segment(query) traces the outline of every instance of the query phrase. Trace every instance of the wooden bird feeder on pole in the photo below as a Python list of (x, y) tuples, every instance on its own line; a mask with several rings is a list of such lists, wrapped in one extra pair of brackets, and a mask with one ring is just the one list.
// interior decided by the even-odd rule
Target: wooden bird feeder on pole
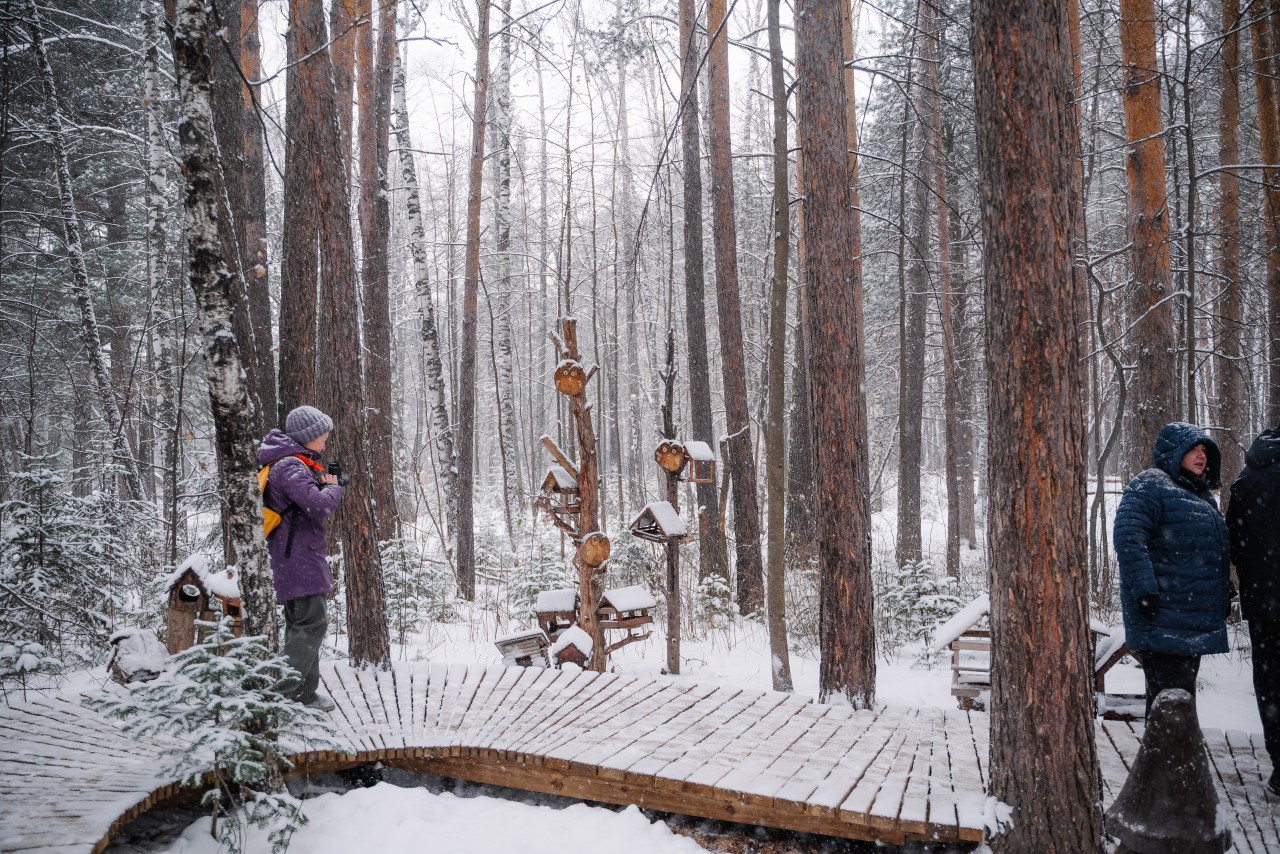
[(611, 552), (611, 543), (609, 537), (602, 532), (593, 532), (584, 537), (579, 547), (579, 553), (584, 563), (592, 567), (599, 567), (607, 561)]
[(210, 596), (199, 573), (191, 566), (187, 566), (169, 586), (166, 613), (166, 647), (170, 655), (187, 649), (196, 643), (196, 619), (212, 621), (216, 617), (210, 606)]
[(632, 534), (641, 539), (665, 545), (673, 539), (680, 540), (687, 536), (687, 528), (683, 520), (669, 501), (656, 501), (647, 505), (630, 524), (629, 528)]
[(585, 389), (589, 378), (587, 372), (578, 361), (571, 359), (564, 359), (558, 364), (553, 376), (554, 385), (560, 394), (571, 397), (582, 393)]
[(576, 591), (570, 587), (543, 591), (538, 594), (534, 607), (539, 627), (551, 641), (556, 641), (561, 632), (576, 623), (579, 599)]
[(698, 484), (715, 483), (715, 456), (709, 445), (702, 441), (693, 440), (683, 443), (684, 452), (690, 467), (686, 478), (687, 482)]
[(671, 474), (678, 474), (686, 467), (688, 460), (685, 447), (681, 442), (674, 440), (665, 440), (655, 450), (654, 458), (660, 468)]

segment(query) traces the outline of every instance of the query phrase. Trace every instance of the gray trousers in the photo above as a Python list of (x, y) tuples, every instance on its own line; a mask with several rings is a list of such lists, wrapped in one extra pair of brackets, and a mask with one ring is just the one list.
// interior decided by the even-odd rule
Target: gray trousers
[(318, 594), (284, 602), (285, 629), (283, 653), (293, 668), (298, 671), (300, 678), (287, 680), (280, 685), (281, 693), (290, 698), (305, 703), (314, 701), (319, 680), (319, 653), (327, 628), (326, 595)]

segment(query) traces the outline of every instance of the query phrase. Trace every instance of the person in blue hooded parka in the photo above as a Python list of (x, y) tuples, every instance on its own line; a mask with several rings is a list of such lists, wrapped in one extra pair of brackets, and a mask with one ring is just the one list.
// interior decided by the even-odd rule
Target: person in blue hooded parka
[(1206, 432), (1192, 424), (1179, 422), (1163, 426), (1155, 443), (1152, 467), (1136, 475), (1127, 486), (1116, 514), (1113, 539), (1119, 567), (1122, 610), (1128, 648), (1139, 653), (1145, 677), (1147, 712), (1160, 690), (1182, 687), (1194, 696), (1201, 655), (1229, 652), (1226, 622), (1232, 596), (1228, 529), (1211, 490), (1220, 488), (1220, 449)]

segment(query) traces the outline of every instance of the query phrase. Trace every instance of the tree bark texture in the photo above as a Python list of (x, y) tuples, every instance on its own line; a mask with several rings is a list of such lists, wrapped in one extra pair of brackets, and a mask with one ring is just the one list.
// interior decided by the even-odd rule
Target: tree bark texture
[(125, 429), (104, 355), (100, 331), (92, 296), (83, 247), (83, 234), (75, 199), (66, 145), (66, 123), (63, 116), (54, 74), (45, 49), (42, 18), (35, 0), (30, 0), (30, 22), (32, 41), (47, 106), (50, 142), (53, 148), (64, 240), (71, 268), (71, 291), (80, 313), (79, 333), (98, 392), (98, 402), (113, 449), (114, 462), (123, 472), (125, 486), (131, 499), (144, 498), (142, 479), (129, 437)]
[[(1222, 472), (1235, 473), (1242, 469), (1244, 453), (1243, 382), (1240, 338), (1242, 314), (1240, 235), (1240, 181), (1238, 172), (1227, 168), (1240, 162), (1239, 129), (1240, 102), (1239, 97), (1240, 55), (1238, 27), (1240, 23), (1239, 0), (1223, 0), (1223, 33), (1220, 76), (1222, 93), (1219, 108), (1219, 164), (1223, 169), (1218, 176), (1219, 194), (1217, 212), (1217, 270), (1221, 283), (1216, 315), (1219, 324), (1215, 338), (1218, 342), (1218, 415), (1215, 422), (1223, 429), (1219, 438)], [(1229, 504), (1230, 482), (1223, 485), (1222, 506)]]
[[(923, 438), (926, 317), (928, 292), (930, 288), (927, 260), (930, 242), (929, 210), (931, 194), (926, 174), (912, 180), (914, 198), (910, 232), (904, 236), (909, 259), (903, 259), (907, 269), (899, 300), (900, 318), (899, 419), (898, 536), (896, 559), (899, 566), (922, 561), (921, 489)], [(927, 117), (927, 99), (924, 93), (925, 85), (918, 85), (916, 112)]]
[(1086, 381), (1077, 331), (1081, 322), (1072, 266), (1079, 215), (1071, 163), (1078, 154), (1066, 12), (1060, 0), (1034, 0), (1013, 7), (998, 0), (977, 0), (971, 9), (987, 301), (990, 448), (989, 456), (992, 661), (991, 792), (1013, 808), (1012, 824), (991, 841), (997, 851), (1097, 852), (1102, 846), (1101, 798), (1094, 731), (1085, 528), (1085, 466), (1063, 464), (1063, 460), (1085, 460), (1087, 441), (1081, 391)]
[(403, 63), (397, 57), (394, 82), (394, 116), (406, 205), (409, 247), (413, 260), (413, 283), (421, 324), (419, 333), (426, 390), (426, 406), (437, 475), (444, 509), (444, 538), (448, 562), (453, 562), (458, 513), (458, 472), (454, 449), (453, 426), (450, 422), (439, 335), (431, 283), (429, 279), (429, 262), (417, 175), (408, 123)]
[(1120, 36), (1125, 78), (1122, 94), (1128, 147), (1125, 163), (1128, 189), (1128, 233), (1131, 243), (1131, 281), (1126, 290), (1129, 332), (1126, 360), (1132, 369), (1128, 398), (1132, 401), (1128, 447), (1130, 474), (1145, 469), (1150, 463), (1150, 446), (1162, 426), (1176, 418), (1178, 377), (1175, 355), (1176, 345), (1171, 296), (1170, 226), (1166, 195), (1165, 143), (1161, 114), (1160, 82), (1157, 66), (1154, 0), (1120, 0)]
[(1256, 97), (1261, 161), (1269, 166), (1262, 169), (1267, 299), (1268, 305), (1267, 324), (1268, 342), (1267, 355), (1269, 366), (1266, 405), (1266, 423), (1273, 426), (1280, 421), (1280, 169), (1275, 166), (1280, 160), (1280, 86), (1275, 78), (1280, 64), (1274, 55), (1280, 40), (1276, 32), (1280, 11), (1274, 2), (1253, 3), (1250, 31)]
[[(704, 247), (703, 240), (700, 124), (698, 98), (699, 54), (694, 0), (680, 0), (681, 90), (681, 130), (684, 216), (683, 229), (685, 301), (691, 425), (694, 438), (715, 446), (706, 332)], [(713, 573), (729, 578), (725, 536), (719, 521), (721, 517), (718, 495), (714, 483), (697, 485), (700, 557), (699, 577), (704, 578)]]
[[(374, 510), (373, 478), (390, 474), (373, 472), (365, 419), (366, 391), (363, 376), (363, 354), (360, 346), (358, 285), (351, 223), (349, 187), (343, 170), (325, 168), (313, 187), (311, 200), (317, 212), (321, 324), (317, 357), (317, 384), (315, 404), (333, 418), (335, 427), (328, 451), (329, 459), (339, 459), (352, 477), (334, 520), (342, 545), (350, 657), (354, 665), (384, 667), (391, 661), (377, 521)], [(301, 153), (314, 163), (341, 164), (341, 136), (337, 113), (339, 107), (332, 84), (316, 89), (317, 99), (303, 101), (301, 107), (309, 114), (303, 125), (315, 131)], [(309, 1), (300, 21), (310, 38), (325, 33), (322, 4)], [(332, 81), (330, 52), (323, 47), (302, 64), (314, 66), (318, 78)]]
[(875, 644), (871, 571), (871, 530), (862, 331), (856, 319), (856, 268), (849, 208), (848, 153), (844, 87), (841, 0), (816, 0), (797, 4), (797, 57), (798, 139), (803, 155), (805, 273), (809, 309), (809, 372), (814, 429), (820, 572), (820, 697), (824, 702), (840, 698), (857, 708), (870, 708), (875, 702)]
[(747, 390), (739, 288), (730, 117), (728, 47), (729, 39), (726, 0), (710, 0), (708, 7), (709, 50), (707, 60), (710, 129), (709, 138), (712, 184), (713, 239), (716, 273), (717, 312), (730, 457), (736, 557), (737, 601), (742, 614), (757, 612), (764, 607), (764, 584), (760, 545), (760, 519)]
[(222, 190), (210, 98), (208, 21), (203, 0), (183, 0), (176, 10), (173, 49), (182, 114), (179, 124), (187, 222), (188, 277), (199, 307), (199, 319), (219, 461), (219, 493), (231, 547), (238, 567), (246, 634), (265, 636), (272, 650), (277, 646), (274, 586), (261, 524), (261, 498), (257, 483), (256, 436), (247, 388), (242, 378), (242, 349), (231, 330), (234, 299), (239, 288), (236, 276), (225, 265), (218, 220)]
[(372, 471), (371, 486), (380, 536), (385, 540), (396, 536), (399, 526), (396, 504), (393, 447), (394, 442), (391, 349), (390, 285), (387, 259), (391, 226), (389, 202), (388, 162), (392, 81), (396, 49), (396, 3), (388, 2), (378, 5), (376, 53), (372, 20), (361, 25), (356, 35), (359, 77), (360, 182), (359, 217), (361, 229), (363, 308), (366, 396), (365, 414)]
[(769, 308), (768, 404), (766, 428), (766, 478), (768, 502), (767, 605), (773, 690), (793, 691), (786, 628), (785, 601), (785, 494), (786, 428), (785, 424), (787, 312), (790, 245), (788, 112), (781, 40), (780, 0), (768, 0), (767, 12), (773, 110), (773, 258)]
[(456, 390), (458, 401), (458, 468), (459, 472), (458, 553), (459, 586), (464, 599), (473, 600), (475, 596), (474, 508), (475, 472), (475, 434), (477, 333), (480, 245), (480, 214), (484, 161), (487, 94), (489, 79), (489, 0), (478, 0), (478, 19), (476, 37), (476, 69), (474, 87), (473, 120), (467, 212), (461, 353), (461, 362)]

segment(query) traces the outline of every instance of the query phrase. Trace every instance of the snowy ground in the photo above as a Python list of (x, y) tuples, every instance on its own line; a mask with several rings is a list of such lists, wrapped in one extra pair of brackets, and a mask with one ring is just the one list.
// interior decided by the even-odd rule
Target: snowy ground
[[(299, 830), (290, 848), (310, 854), (350, 854), (354, 851), (404, 852), (428, 850), (442, 854), (526, 854), (579, 852), (597, 854), (603, 838), (617, 854), (679, 854), (708, 850), (634, 808), (619, 810), (468, 785), (447, 792), (436, 777), (418, 779), (406, 774), (372, 788), (327, 792), (321, 780), (303, 803), (310, 822)], [(735, 629), (684, 645), (683, 679), (770, 689), (767, 636), (761, 626), (741, 622)], [(1247, 661), (1235, 654), (1204, 659), (1198, 704), (1203, 727), (1261, 731)], [(906, 648), (895, 661), (878, 661), (878, 700), (891, 704), (953, 708), (947, 659), (926, 667), (915, 663), (920, 648)], [(500, 659), (488, 636), (473, 624), (434, 625), (428, 634), (407, 646), (394, 648), (394, 656), (406, 659), (421, 657), (441, 661), (497, 663)], [(200, 819), (164, 845), (131, 844), (114, 850), (180, 854), (214, 854), (219, 849), (208, 833), (208, 819)], [(628, 674), (659, 674), (664, 663), (664, 648), (659, 634), (649, 641), (624, 648), (614, 655), (611, 666)], [(1142, 693), (1142, 673), (1127, 660), (1110, 672), (1107, 688), (1113, 693)], [(816, 696), (818, 661), (793, 655), (792, 664), (797, 693)], [(249, 837), (245, 850), (256, 853), (270, 850), (262, 837)], [(840, 844), (838, 851), (870, 851), (876, 848)], [(345, 645), (345, 638), (331, 639), (328, 654)], [(816, 847), (787, 847), (764, 850), (820, 850)]]

